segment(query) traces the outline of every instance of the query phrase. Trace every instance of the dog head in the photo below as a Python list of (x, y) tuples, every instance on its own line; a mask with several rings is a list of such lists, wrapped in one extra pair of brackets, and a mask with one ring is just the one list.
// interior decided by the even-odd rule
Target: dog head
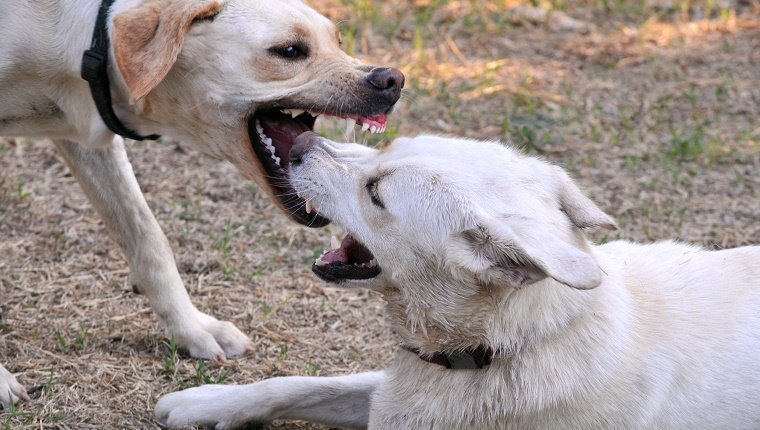
[(387, 115), (399, 98), (405, 76), (398, 70), (363, 65), (342, 51), (339, 31), (331, 22), (299, 0), (124, 0), (116, 3), (111, 12), (110, 33), (116, 82), (124, 90), (121, 99), (117, 96), (116, 111), (128, 125), (143, 135), (156, 133), (173, 137), (216, 157), (231, 161), (247, 178), (255, 180), (294, 219), (306, 225), (319, 226), (328, 222), (325, 218), (305, 212), (303, 202), (295, 196), (287, 178), (288, 154), (296, 135), (313, 128), (317, 115), (329, 115), (345, 118), (376, 132), (384, 130)]
[(601, 272), (582, 230), (595, 227), (616, 228), (615, 222), (583, 194), (562, 169), (497, 143), (426, 136), (398, 139), (383, 151), (352, 145), (337, 144), (312, 133), (306, 133), (299, 137), (291, 153), (291, 176), (296, 192), (320, 213), (345, 227), (349, 233), (340, 245), (325, 252), (314, 264), (314, 272), (324, 280), (346, 286), (386, 287), (390, 285), (400, 289), (418, 286), (428, 291), (445, 288), (446, 282), (458, 282), (457, 292), (485, 286), (520, 288), (547, 278), (576, 289), (592, 289), (601, 283)]

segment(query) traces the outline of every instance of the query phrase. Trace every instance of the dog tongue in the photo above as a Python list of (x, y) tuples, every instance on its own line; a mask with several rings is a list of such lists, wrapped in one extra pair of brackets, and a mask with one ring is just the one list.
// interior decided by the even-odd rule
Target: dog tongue
[(351, 236), (351, 235), (347, 235), (342, 241), (338, 248), (328, 250), (321, 258), (322, 261), (326, 263), (333, 263), (338, 262), (346, 264), (359, 263), (365, 263), (370, 261), (374, 258), (370, 251), (357, 241)]

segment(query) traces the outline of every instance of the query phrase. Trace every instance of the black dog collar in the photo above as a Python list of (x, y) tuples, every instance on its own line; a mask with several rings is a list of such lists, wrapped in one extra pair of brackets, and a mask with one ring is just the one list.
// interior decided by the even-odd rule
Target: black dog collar
[(417, 355), (420, 359), (429, 363), (436, 364), (451, 369), (481, 369), (491, 364), (494, 353), (490, 347), (481, 346), (471, 349), (455, 352), (437, 352), (430, 354), (421, 354), (419, 349), (401, 345), (403, 348)]
[(103, 0), (99, 8), (90, 49), (84, 52), (81, 68), (81, 77), (89, 83), (91, 94), (100, 116), (111, 131), (121, 136), (138, 141), (160, 139), (159, 135), (142, 136), (125, 126), (118, 118), (113, 109), (110, 90), (110, 84), (108, 76), (109, 39), (106, 25), (108, 12), (114, 0)]

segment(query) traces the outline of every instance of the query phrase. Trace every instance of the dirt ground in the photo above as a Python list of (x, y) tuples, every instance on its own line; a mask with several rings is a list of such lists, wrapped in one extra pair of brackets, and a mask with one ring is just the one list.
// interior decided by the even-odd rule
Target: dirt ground
[[(678, 2), (650, 4), (622, 1), (537, 3), (550, 12), (546, 17), (501, 1), (424, 1), (316, 0), (311, 3), (342, 26), (346, 49), (370, 63), (399, 66), (407, 76), (406, 92), (385, 137), (356, 137), (376, 146), (395, 136), (426, 132), (510, 141), (569, 169), (595, 201), (620, 223), (621, 231), (595, 240), (629, 239), (646, 242), (672, 238), (718, 248), (760, 243), (760, 3)], [(256, 341), (255, 353), (223, 364), (191, 360), (172, 352), (144, 297), (132, 293), (123, 256), (49, 142), (0, 139), (0, 360), (31, 390), (33, 401), (0, 413), (0, 427), (8, 429), (156, 428), (151, 411), (160, 394), (206, 382), (246, 383), (277, 375), (334, 375), (380, 368), (387, 363), (397, 343), (384, 321), (382, 300), (372, 292), (335, 290), (314, 279), (309, 265), (337, 229), (310, 230), (287, 221), (252, 183), (243, 181), (233, 167), (187, 149), (180, 143), (133, 143), (128, 148), (138, 179), (171, 244), (191, 297), (200, 309), (233, 322)], [(341, 123), (318, 122), (324, 134), (340, 138)], [(294, 423), (277, 423), (277, 428), (321, 428)]]

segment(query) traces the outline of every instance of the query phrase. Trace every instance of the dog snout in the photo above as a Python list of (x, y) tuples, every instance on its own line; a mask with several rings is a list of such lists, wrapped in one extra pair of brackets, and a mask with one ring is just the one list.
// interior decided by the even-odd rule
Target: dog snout
[(311, 131), (307, 131), (297, 136), (289, 152), (289, 157), (291, 165), (297, 165), (301, 163), (305, 155), (312, 149), (318, 145), (321, 138), (319, 134)]
[(365, 79), (373, 89), (395, 100), (399, 98), (400, 94), (405, 82), (405, 76), (399, 69), (393, 68), (373, 68), (368, 74)]

